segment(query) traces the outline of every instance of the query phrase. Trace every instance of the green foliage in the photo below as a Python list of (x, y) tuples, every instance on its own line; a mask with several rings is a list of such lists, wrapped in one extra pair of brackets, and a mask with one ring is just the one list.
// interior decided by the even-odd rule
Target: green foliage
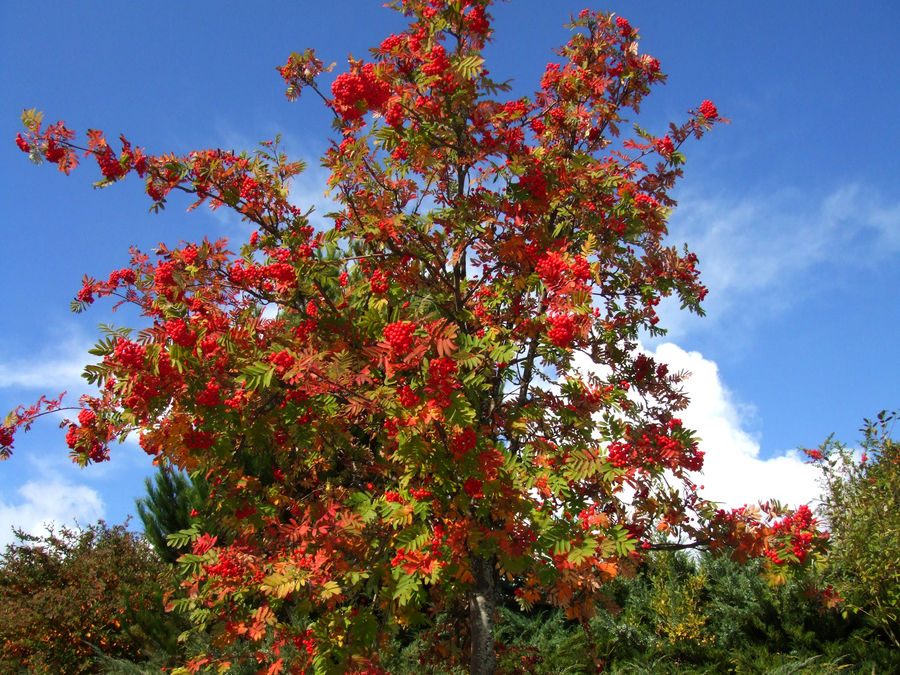
[(612, 672), (695, 673), (757, 673), (788, 672), (807, 673), (830, 672), (840, 667), (849, 672), (892, 672), (900, 663), (886, 644), (866, 639), (859, 621), (845, 619), (816, 591), (821, 581), (812, 574), (777, 585), (768, 583), (759, 560), (740, 564), (725, 556), (701, 555), (698, 559), (682, 554), (662, 553), (654, 555), (634, 579), (619, 578), (612, 584), (613, 598), (619, 609), (601, 610), (592, 623), (592, 634)]
[(562, 612), (548, 609), (539, 610), (530, 615), (508, 608), (502, 608), (500, 612), (500, 622), (497, 632), (497, 639), (504, 646), (498, 650), (500, 671), (510, 673), (528, 673), (552, 675), (564, 673), (573, 675), (591, 672), (586, 665), (592, 660), (587, 635), (576, 622), (567, 620)]
[(157, 579), (166, 570), (146, 543), (123, 526), (107, 527), (102, 521), (79, 531), (63, 528), (39, 538), (16, 530), (17, 542), (8, 545), (0, 557), (0, 673), (45, 673), (54, 675), (99, 672), (93, 658), (97, 652), (118, 657), (139, 658), (153, 645), (153, 638), (141, 624), (140, 617), (147, 613), (161, 615), (163, 610)]
[[(499, 609), (496, 635), (498, 642), (498, 672), (507, 675), (594, 674), (601, 665), (606, 673), (667, 675), (736, 673), (745, 674), (891, 673), (900, 667), (898, 655), (885, 640), (872, 639), (861, 617), (844, 617), (814, 590), (820, 581), (812, 576), (776, 585), (768, 583), (760, 560), (739, 564), (728, 557), (659, 552), (650, 557), (635, 576), (621, 575), (608, 584), (609, 598), (594, 618), (585, 624), (567, 619), (564, 612), (544, 605), (524, 613), (511, 604)], [(384, 662), (395, 675), (462, 673), (439, 661), (427, 660), (433, 642), (450, 620), (439, 618), (433, 626), (404, 633), (394, 644), (394, 659)]]
[[(186, 659), (185, 655), (206, 651), (215, 651), (211, 643), (213, 639), (210, 635), (202, 636), (195, 635), (187, 642), (168, 647), (160, 645), (144, 654), (142, 660), (137, 660), (100, 654), (95, 659), (98, 673), (109, 675), (157, 675), (174, 671), (173, 664)], [(227, 675), (255, 675), (259, 669), (252, 663), (239, 663), (232, 666)], [(251, 650), (243, 640), (227, 648), (230, 653), (250, 653)], [(186, 629), (189, 625), (183, 621), (182, 628)]]
[(400, 632), (388, 645), (381, 657), (383, 667), (392, 675), (465, 675), (466, 669), (460, 665), (450, 665), (452, 655), (457, 661), (463, 653), (462, 636), (452, 630), (453, 622), (459, 620), (460, 616), (443, 613), (436, 617), (433, 623), (425, 628), (409, 629)]
[(875, 421), (865, 420), (860, 456), (844, 445), (830, 438), (816, 451), (808, 451), (823, 471), (825, 491), (820, 509), (831, 528), (832, 542), (828, 558), (828, 578), (846, 611), (862, 614), (900, 650), (900, 445), (890, 437), (893, 422), (897, 415), (882, 411)]
[(174, 563), (182, 552), (167, 539), (168, 535), (190, 528), (192, 524), (191, 511), (202, 511), (209, 494), (208, 488), (202, 480), (191, 480), (183, 473), (166, 466), (160, 465), (154, 479), (145, 478), (147, 496), (136, 500), (137, 511), (143, 525), (146, 538), (163, 561), (170, 564)]

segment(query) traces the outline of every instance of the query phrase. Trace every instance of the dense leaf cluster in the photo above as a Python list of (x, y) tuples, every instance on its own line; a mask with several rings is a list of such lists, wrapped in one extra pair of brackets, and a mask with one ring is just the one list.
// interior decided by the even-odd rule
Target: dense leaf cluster
[(896, 648), (900, 651), (900, 445), (890, 436), (897, 413), (882, 411), (875, 420), (866, 420), (860, 449), (855, 450), (831, 438), (816, 450), (807, 451), (823, 471), (824, 489), (821, 510), (833, 533), (828, 555), (829, 580), (846, 611), (864, 614), (872, 620)]
[(144, 658), (154, 643), (153, 627), (141, 624), (141, 617), (149, 614), (163, 615), (162, 584), (168, 572), (144, 540), (122, 526), (108, 527), (102, 522), (79, 530), (61, 529), (40, 537), (16, 532), (17, 541), (0, 554), (0, 673), (44, 673), (52, 675), (96, 672), (92, 663), (95, 652), (134, 659)]
[[(822, 581), (820, 575), (788, 580), (782, 584), (771, 584), (758, 560), (740, 564), (729, 558), (704, 554), (696, 558), (683, 553), (656, 553), (634, 576), (621, 576), (608, 585), (609, 596), (597, 614), (586, 626), (566, 618), (565, 613), (546, 606), (525, 613), (509, 602), (501, 608), (498, 632), (499, 673), (528, 675), (585, 674), (597, 672), (595, 664), (602, 664), (603, 672), (625, 675), (643, 674), (662, 675), (737, 673), (799, 673), (810, 675), (835, 672), (854, 673), (891, 673), (900, 667), (900, 655), (870, 621), (861, 616), (843, 616), (840, 607), (830, 606), (817, 590)], [(465, 669), (449, 670), (438, 661), (429, 661), (431, 628), (405, 636), (391, 645), (390, 668), (395, 675), (466, 673)]]
[[(99, 389), (81, 400), (64, 436), (74, 459), (83, 464), (107, 461), (113, 444), (135, 434), (149, 456), (210, 483), (202, 515), (168, 539), (167, 558), (179, 553), (181, 587), (170, 605), (190, 618), (195, 641), (213, 634), (207, 648), (175, 671), (178, 675), (249, 662), (274, 675), (284, 671), (377, 673), (388, 641), (440, 613), (454, 619), (453, 629), (436, 635), (430, 657), (470, 665), (473, 674), (493, 675), (496, 661), (493, 619), (502, 583), (513, 583), (521, 611), (548, 603), (585, 624), (597, 613), (605, 585), (658, 545), (732, 547), (742, 556), (767, 555), (774, 565), (808, 566), (824, 542), (808, 509), (772, 522), (757, 508), (726, 513), (696, 494), (695, 474), (704, 464), (697, 440), (676, 415), (687, 403), (680, 375), (642, 352), (638, 338), (663, 333), (656, 307), (669, 296), (697, 314), (706, 294), (693, 252), (671, 244), (668, 219), (687, 143), (725, 121), (712, 101), (704, 101), (667, 126), (651, 132), (635, 124), (643, 99), (665, 79), (657, 59), (641, 51), (638, 31), (622, 17), (585, 10), (570, 21), (571, 37), (546, 66), (534, 95), (509, 99), (510, 85), (492, 78), (481, 55), (492, 34), (491, 0), (393, 0), (410, 23), (325, 84), (327, 69), (311, 49), (291, 56), (281, 70), (290, 100), (310, 91), (334, 114), (334, 134), (323, 160), (335, 209), (317, 228), (290, 198), (290, 181), (304, 168), (272, 140), (250, 154), (209, 148), (182, 155), (151, 155), (122, 137), (119, 151), (97, 130), (88, 130), (84, 148), (63, 122), (47, 126), (38, 111), (25, 111), (19, 149), (69, 174), (82, 154), (97, 161), (103, 188), (136, 176), (157, 212), (178, 192), (239, 214), (254, 230), (245, 243), (199, 241), (132, 255), (130, 264), (102, 279), (86, 277), (72, 307), (79, 312), (103, 297), (136, 307), (142, 329), (104, 327), (83, 375)], [(15, 433), (61, 404), (45, 399), (11, 413), (0, 428), (0, 458), (9, 457)], [(690, 617), (671, 631), (680, 640), (696, 635), (702, 626)], [(158, 520), (185, 524), (184, 512), (161, 513)], [(229, 648), (247, 642), (257, 645), (252, 656)], [(160, 482), (161, 495), (177, 486)]]
[[(897, 445), (890, 437), (889, 416), (864, 427), (863, 456), (831, 440), (809, 453), (825, 472), (822, 506), (834, 530), (828, 558), (799, 577), (778, 578), (758, 559), (738, 563), (729, 556), (658, 551), (606, 584), (595, 617), (578, 620), (545, 603), (523, 611), (516, 599), (523, 586), (514, 580), (500, 585), (497, 621), (497, 672), (512, 675), (609, 672), (626, 673), (886, 673), (900, 669), (900, 654), (894, 642), (891, 563), (897, 556), (896, 541), (877, 533), (893, 531), (892, 514), (881, 508), (897, 495)], [(256, 673), (254, 662), (273, 645), (245, 639), (224, 643), (216, 632), (193, 633), (187, 641), (176, 639), (189, 625), (187, 617), (163, 609), (161, 598), (175, 587), (175, 566), (166, 566), (143, 542), (121, 527), (110, 528), (101, 523), (78, 533), (66, 530), (40, 538), (23, 535), (3, 553), (0, 589), (0, 668), (1, 672), (154, 674), (197, 653), (218, 653), (238, 675)], [(393, 675), (465, 673), (465, 667), (448, 665), (465, 651), (464, 637), (455, 630), (462, 617), (444, 612), (425, 624), (406, 627), (382, 645), (381, 663)], [(148, 481), (143, 517), (159, 557), (171, 557), (178, 530), (205, 512), (206, 489), (162, 468), (154, 481)], [(861, 531), (882, 547), (878, 564), (872, 547), (862, 545)], [(173, 510), (187, 513), (187, 520), (172, 516)], [(301, 613), (290, 620), (303, 622)]]

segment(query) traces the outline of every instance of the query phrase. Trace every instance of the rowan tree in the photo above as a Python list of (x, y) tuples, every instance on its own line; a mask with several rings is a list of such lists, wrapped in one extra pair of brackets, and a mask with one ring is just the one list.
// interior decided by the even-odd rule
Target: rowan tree
[[(307, 211), (289, 201), (289, 182), (304, 166), (287, 158), (276, 140), (244, 155), (212, 148), (183, 155), (149, 155), (123, 138), (115, 150), (100, 131), (89, 131), (85, 148), (62, 122), (44, 128), (39, 114), (26, 111), (22, 150), (71, 172), (82, 152), (99, 162), (102, 188), (137, 173), (156, 210), (181, 191), (214, 208), (234, 208), (256, 229), (235, 254), (224, 241), (205, 241), (133, 255), (131, 264), (103, 279), (86, 278), (74, 304), (77, 312), (107, 295), (139, 307), (148, 323), (141, 331), (108, 330), (84, 373), (100, 392), (85, 399), (66, 436), (75, 458), (84, 463), (107, 460), (110, 442), (136, 430), (147, 454), (209, 480), (217, 524), (235, 535), (226, 543), (193, 527), (172, 542), (193, 545), (181, 561), (187, 578), (176, 606), (191, 611), (198, 630), (212, 630), (221, 644), (242, 637), (266, 646), (256, 654), (266, 672), (378, 672), (378, 650), (396, 627), (420, 623), (442, 610), (468, 612), (469, 619), (433, 648), (447, 663), (469, 661), (472, 673), (494, 673), (493, 618), (499, 577), (512, 579), (522, 607), (546, 600), (585, 620), (602, 585), (666, 532), (665, 547), (725, 542), (757, 555), (815, 525), (799, 518), (775, 530), (749, 511), (726, 514), (698, 498), (690, 472), (701, 470), (703, 454), (676, 414), (686, 403), (676, 374), (637, 349), (640, 334), (660, 334), (655, 306), (668, 295), (696, 313), (704, 296), (694, 253), (667, 244), (670, 191), (682, 173), (682, 146), (724, 120), (708, 100), (664, 130), (648, 131), (630, 123), (651, 87), (665, 80), (657, 60), (639, 50), (637, 32), (624, 18), (585, 11), (571, 21), (572, 38), (549, 64), (533, 97), (505, 98), (510, 87), (491, 78), (480, 55), (491, 34), (490, 0), (395, 0), (411, 23), (324, 85), (328, 70), (312, 50), (293, 54), (281, 68), (289, 100), (311, 93), (333, 111), (335, 136), (324, 158), (330, 193), (338, 205), (325, 227), (313, 227)], [(43, 409), (41, 404), (13, 412), (4, 431), (8, 456), (14, 429), (29, 425)], [(185, 666), (190, 673), (222, 661), (206, 653)], [(801, 546), (800, 560), (820, 542), (815, 534)]]

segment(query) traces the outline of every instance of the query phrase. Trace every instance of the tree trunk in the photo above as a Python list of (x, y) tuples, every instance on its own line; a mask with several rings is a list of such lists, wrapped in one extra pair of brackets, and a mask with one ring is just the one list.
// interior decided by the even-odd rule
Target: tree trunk
[(494, 618), (496, 603), (493, 557), (473, 556), (470, 561), (471, 571), (474, 579), (472, 589), (469, 595), (469, 611), (471, 647), (470, 675), (494, 675), (496, 660), (494, 640)]

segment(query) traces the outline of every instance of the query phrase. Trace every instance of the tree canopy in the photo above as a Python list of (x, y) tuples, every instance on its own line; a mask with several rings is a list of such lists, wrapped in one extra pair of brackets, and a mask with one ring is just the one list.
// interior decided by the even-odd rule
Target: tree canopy
[[(194, 525), (169, 539), (176, 546), (189, 544), (179, 608), (190, 611), (197, 630), (213, 632), (223, 645), (240, 637), (266, 645), (257, 655), (269, 672), (378, 672), (378, 649), (392, 632), (445, 611), (457, 619), (463, 640), (434, 647), (451, 662), (469, 661), (472, 673), (494, 672), (493, 618), (500, 579), (512, 581), (521, 608), (548, 601), (579, 621), (590, 618), (601, 586), (650, 549), (728, 544), (744, 555), (768, 554), (773, 564), (805, 562), (823, 541), (808, 510), (771, 524), (752, 508), (726, 513), (698, 497), (692, 474), (702, 468), (703, 452), (676, 415), (686, 404), (681, 377), (640, 350), (639, 336), (660, 334), (656, 305), (669, 295), (696, 313), (705, 294), (694, 253), (669, 243), (670, 191), (682, 174), (683, 146), (724, 121), (712, 101), (704, 101), (666, 129), (648, 131), (632, 123), (644, 97), (665, 78), (656, 59), (640, 51), (637, 32), (624, 18), (585, 11), (571, 21), (572, 37), (547, 67), (533, 96), (507, 100), (508, 85), (489, 76), (481, 53), (492, 32), (489, 0), (398, 0), (389, 4), (410, 18), (408, 29), (380, 41), (367, 60), (351, 60), (328, 86), (320, 84), (330, 70), (310, 50), (292, 55), (281, 69), (289, 100), (314, 95), (334, 112), (334, 140), (322, 161), (330, 172), (327, 188), (338, 206), (320, 228), (290, 198), (290, 181), (304, 166), (288, 158), (276, 139), (247, 154), (213, 149), (152, 156), (123, 137), (116, 151), (101, 131), (89, 130), (83, 147), (62, 121), (45, 127), (40, 113), (26, 110), (19, 148), (69, 174), (83, 153), (98, 162), (103, 188), (136, 173), (156, 211), (184, 192), (201, 204), (238, 211), (256, 230), (234, 253), (226, 241), (201, 241), (132, 255), (131, 264), (103, 279), (87, 278), (72, 307), (78, 312), (107, 296), (137, 306), (147, 322), (139, 331), (107, 327), (84, 374), (100, 391), (83, 399), (65, 437), (75, 459), (85, 464), (108, 460), (111, 442), (136, 431), (147, 454), (208, 481), (214, 519), (227, 539)], [(43, 400), (8, 417), (0, 444), (8, 457), (15, 431), (60, 402)], [(215, 651), (196, 656), (184, 672), (226, 663)]]
[(158, 578), (165, 570), (145, 542), (122, 526), (108, 527), (102, 522), (80, 530), (60, 529), (39, 537), (16, 531), (17, 540), (0, 553), (0, 670), (11, 672), (70, 674), (96, 672), (92, 662), (96, 651), (117, 657), (140, 658), (152, 644), (152, 639), (137, 619), (144, 612), (162, 612), (162, 600), (158, 590)]

